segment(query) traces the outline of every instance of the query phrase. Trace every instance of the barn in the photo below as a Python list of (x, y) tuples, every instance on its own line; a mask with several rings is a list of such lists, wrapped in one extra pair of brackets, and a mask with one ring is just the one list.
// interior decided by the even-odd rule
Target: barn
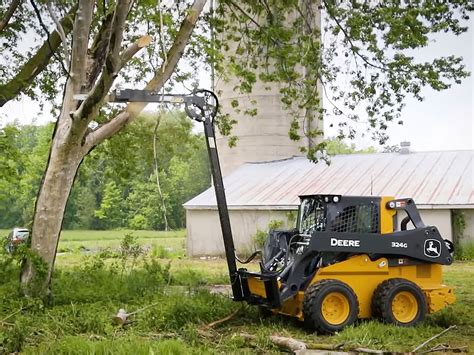
[[(306, 194), (335, 194), (359, 196), (393, 196), (397, 198), (412, 197), (418, 206), (422, 218), (427, 225), (436, 225), (444, 238), (463, 243), (469, 240), (474, 242), (474, 150), (458, 151), (411, 152), (407, 148), (398, 153), (351, 154), (332, 156), (330, 166), (323, 162), (315, 164), (300, 156), (271, 161), (244, 163), (230, 173), (224, 178), (224, 182), (235, 244), (239, 253), (252, 250), (254, 242), (253, 237), (258, 230), (267, 230), (270, 221), (282, 221), (289, 228), (294, 221), (299, 201), (298, 195)], [(214, 191), (212, 187), (184, 204), (187, 221), (187, 251), (190, 256), (223, 254), (224, 250)]]

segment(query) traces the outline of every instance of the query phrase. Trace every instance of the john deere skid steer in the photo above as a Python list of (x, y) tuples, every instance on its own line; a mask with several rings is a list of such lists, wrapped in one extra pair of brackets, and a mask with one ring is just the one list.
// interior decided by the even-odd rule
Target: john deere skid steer
[(110, 102), (165, 102), (185, 105), (185, 110), (191, 119), (203, 123), (211, 166), (226, 256), (234, 300), (255, 304), (270, 312), (283, 314), (299, 319), (312, 329), (327, 333), (337, 331), (361, 318), (378, 318), (386, 322), (404, 326), (411, 326), (422, 320), (426, 314), (435, 312), (455, 302), (453, 289), (442, 284), (442, 265), (452, 264), (453, 244), (443, 239), (436, 227), (424, 225), (412, 199), (395, 199), (391, 197), (359, 197), (335, 195), (302, 195), (297, 226), (295, 230), (270, 232), (263, 251), (255, 253), (244, 264), (261, 254), (260, 272), (251, 272), (243, 268), (237, 269), (237, 261), (241, 262), (236, 256), (215, 139), (214, 122), (218, 106), (217, 96), (208, 90), (198, 90), (188, 95), (165, 94), (149, 91), (128, 89), (114, 92), (110, 97)]
[(273, 312), (295, 317), (312, 329), (327, 333), (337, 331), (361, 318), (378, 318), (386, 322), (404, 326), (413, 325), (422, 320), (427, 313), (435, 312), (454, 302), (453, 289), (442, 284), (442, 266), (451, 264), (453, 247), (450, 241), (442, 239), (436, 227), (424, 225), (413, 200), (384, 197), (362, 197), (331, 195), (309, 195), (301, 197), (297, 229), (290, 231), (271, 231), (265, 245), (259, 272), (249, 272), (241, 268), (237, 272), (242, 289), (242, 296), (247, 302), (267, 308)]

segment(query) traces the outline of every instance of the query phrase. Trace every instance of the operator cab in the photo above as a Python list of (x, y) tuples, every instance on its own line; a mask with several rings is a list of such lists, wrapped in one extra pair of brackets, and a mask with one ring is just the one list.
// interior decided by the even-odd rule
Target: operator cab
[(313, 235), (314, 233), (327, 231), (349, 233), (380, 233), (380, 218), (379, 214), (380, 206), (380, 197), (343, 196), (339, 195), (303, 195), (299, 197), (301, 201), (298, 217), (297, 229), (300, 234), (307, 235)]
[[(345, 196), (337, 195), (301, 195), (296, 229), (287, 231), (278, 230), (270, 231), (264, 247), (261, 268), (261, 273), (277, 274), (283, 282), (291, 272), (295, 258), (305, 253), (313, 238), (318, 238), (318, 234), (327, 232), (344, 233), (375, 233), (380, 233), (380, 215), (379, 211), (382, 199), (378, 197)], [(342, 260), (353, 254), (313, 250), (307, 257), (312, 259), (306, 272), (310, 274), (318, 267), (328, 265)]]

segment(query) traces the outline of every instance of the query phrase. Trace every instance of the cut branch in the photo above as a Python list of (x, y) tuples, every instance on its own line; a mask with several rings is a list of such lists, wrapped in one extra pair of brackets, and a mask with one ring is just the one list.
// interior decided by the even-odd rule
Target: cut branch
[[(37, 75), (45, 69), (54, 53), (61, 44), (62, 41), (58, 32), (55, 30), (37, 51), (21, 68), (15, 77), (8, 82), (0, 86), (0, 108), (9, 101), (13, 99), (17, 96), (33, 82)], [(66, 35), (72, 31), (74, 17), (78, 6), (76, 4), (62, 20), (61, 24)]]
[(11, 18), (18, 7), (22, 2), (24, 0), (13, 0), (10, 5), (5, 14), (4, 18), (0, 20), (0, 33), (6, 28)]
[[(178, 62), (181, 57), (190, 38), (198, 18), (204, 7), (206, 0), (195, 0), (186, 17), (183, 21), (172, 46), (169, 50), (167, 55), (168, 61), (164, 64), (156, 71), (154, 76), (146, 86), (145, 90), (159, 91), (169, 79), (175, 70)], [(90, 149), (115, 134), (139, 114), (145, 107), (147, 103), (129, 103), (125, 110), (112, 119), (89, 134), (86, 139), (86, 149)]]
[(447, 332), (458, 327), (455, 325), (453, 325), (445, 329), (441, 332), (430, 338), (424, 342), (413, 349), (412, 352), (416, 352), (418, 351), (430, 342), (446, 333)]
[(122, 69), (135, 54), (143, 48), (147, 46), (151, 43), (152, 37), (148, 35), (146, 35), (141, 37), (136, 41), (125, 49), (120, 56), (121, 62), (120, 69)]

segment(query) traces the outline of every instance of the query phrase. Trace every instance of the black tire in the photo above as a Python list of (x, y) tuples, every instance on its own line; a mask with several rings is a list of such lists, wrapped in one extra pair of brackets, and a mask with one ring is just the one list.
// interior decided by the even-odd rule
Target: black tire
[[(372, 316), (386, 323), (402, 326), (412, 326), (422, 321), (427, 313), (427, 303), (424, 295), (419, 286), (408, 280), (400, 278), (394, 278), (382, 282), (375, 290), (372, 300)], [(394, 308), (394, 298), (399, 297), (405, 298), (405, 301), (400, 303), (398, 310)], [(416, 305), (416, 309), (409, 309)]]
[[(340, 281), (328, 279), (330, 280), (322, 280), (312, 285), (306, 290), (304, 298), (303, 307), (304, 323), (307, 328), (318, 333), (329, 334), (339, 331), (345, 327), (354, 323), (357, 319), (359, 311), (359, 304), (356, 295), (350, 286)], [(336, 307), (335, 312), (340, 315), (339, 319), (334, 322), (327, 318), (327, 314), (323, 310), (323, 303), (327, 302), (331, 303), (331, 298), (336, 294), (336, 301), (340, 298), (345, 299), (344, 304), (341, 311), (338, 310), (338, 302), (335, 302)], [(330, 298), (326, 297), (331, 294)]]

